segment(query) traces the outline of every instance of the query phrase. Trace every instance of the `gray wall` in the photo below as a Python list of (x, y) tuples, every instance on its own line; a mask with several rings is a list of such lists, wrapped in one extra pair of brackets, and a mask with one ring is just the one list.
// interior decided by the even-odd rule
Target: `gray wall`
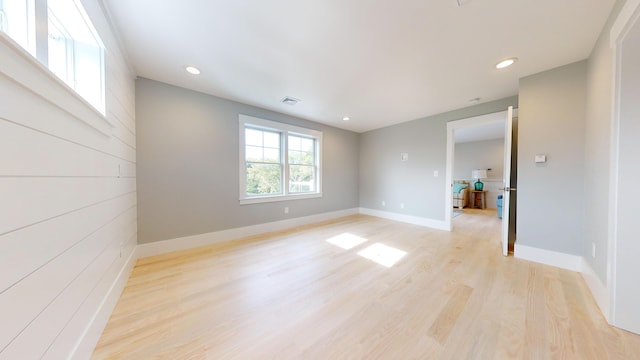
[[(587, 62), (583, 61), (520, 79), (520, 97), (518, 142), (518, 205), (517, 244), (524, 245), (570, 254), (582, 255), (584, 239), (584, 207), (585, 203), (584, 178), (585, 169), (584, 165), (587, 70)], [(536, 164), (533, 157), (537, 154), (547, 154), (547, 164)]]
[[(446, 152), (446, 122), (502, 111), (509, 106), (517, 107), (518, 96), (482, 104), (416, 120), (385, 128), (379, 129), (361, 134), (360, 143), (360, 207), (443, 221), (444, 219)], [(400, 162), (400, 155), (403, 151), (409, 154), (409, 161)], [(438, 171), (440, 176), (434, 177), (434, 171)], [(405, 205), (404, 209), (399, 208), (401, 203)], [(381, 205), (382, 201), (386, 201), (386, 206)]]
[(504, 192), (497, 189), (504, 187), (503, 177), (504, 169), (504, 139), (469, 142), (456, 144), (454, 154), (454, 164), (453, 179), (467, 179), (471, 184), (476, 181), (470, 177), (474, 169), (493, 169), (487, 172), (489, 179), (483, 179), (484, 187), (486, 191), (486, 204), (487, 208), (497, 208), (496, 197)]
[[(585, 130), (585, 188), (587, 192), (585, 196), (585, 230), (586, 239), (582, 251), (583, 256), (604, 283), (607, 276), (609, 220), (608, 216), (609, 206), (609, 192), (610, 186), (609, 171), (611, 167), (610, 150), (612, 136), (613, 112), (612, 108), (614, 73), (614, 54), (609, 42), (609, 36), (612, 24), (619, 13), (624, 1), (619, 1), (614, 8), (607, 24), (604, 28), (588, 62), (588, 77), (587, 114)], [(591, 248), (594, 243), (596, 247), (596, 257), (592, 257)], [(588, 191), (595, 188), (598, 191)]]
[[(146, 79), (136, 81), (136, 94), (138, 197), (138, 227), (139, 244), (287, 219), (358, 207), (358, 181), (359, 137), (357, 133), (330, 127)], [(239, 151), (238, 114), (243, 114), (323, 131), (323, 198), (243, 205), (239, 205)], [(289, 214), (284, 214), (284, 206), (289, 207)]]
[(495, 140), (477, 141), (472, 142), (460, 143), (455, 145), (455, 155), (453, 175), (454, 179), (462, 179), (471, 180), (471, 174), (474, 169), (493, 169), (488, 172), (488, 179), (502, 180), (504, 168), (504, 139), (499, 139)]

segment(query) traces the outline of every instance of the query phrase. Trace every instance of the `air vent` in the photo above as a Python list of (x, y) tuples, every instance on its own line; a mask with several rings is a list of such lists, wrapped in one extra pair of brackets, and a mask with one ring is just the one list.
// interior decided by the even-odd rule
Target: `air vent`
[(288, 96), (282, 99), (282, 103), (293, 106), (294, 105), (295, 105), (301, 100), (291, 97)]

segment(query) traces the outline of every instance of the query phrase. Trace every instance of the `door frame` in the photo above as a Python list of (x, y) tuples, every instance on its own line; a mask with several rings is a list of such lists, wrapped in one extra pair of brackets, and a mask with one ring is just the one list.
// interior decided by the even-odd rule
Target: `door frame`
[[(455, 130), (465, 128), (481, 125), (506, 121), (507, 111), (505, 108), (505, 110), (493, 113), (472, 117), (454, 121), (447, 122), (447, 138), (446, 161), (445, 197), (445, 227), (448, 231), (452, 231), (452, 214), (453, 210), (452, 205), (452, 194), (451, 190), (453, 182), (453, 169), (455, 154), (455, 145), (454, 134)], [(514, 116), (517, 116), (517, 109), (513, 109)]]
[(624, 40), (634, 26), (640, 26), (640, 0), (627, 0), (611, 28), (609, 41), (613, 54), (613, 68), (614, 73), (612, 117), (613, 117), (611, 137), (611, 153), (610, 158), (611, 162), (610, 171), (608, 234), (608, 243), (607, 276), (604, 288), (590, 284), (591, 289), (601, 309), (609, 323), (616, 325), (616, 318), (621, 315), (617, 313), (616, 305), (617, 301), (617, 252), (620, 239), (618, 235), (618, 201), (620, 189), (618, 184), (620, 168), (620, 138), (622, 83), (622, 60)]

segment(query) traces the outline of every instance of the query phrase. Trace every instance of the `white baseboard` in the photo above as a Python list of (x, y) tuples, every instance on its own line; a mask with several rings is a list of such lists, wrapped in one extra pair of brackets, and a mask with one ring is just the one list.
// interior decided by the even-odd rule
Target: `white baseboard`
[(290, 219), (238, 228), (230, 229), (214, 232), (166, 240), (143, 244), (139, 244), (137, 250), (140, 258), (158, 255), (176, 251), (194, 248), (259, 234), (288, 229), (295, 227), (357, 214), (360, 212), (357, 208), (343, 210)]
[(87, 329), (79, 340), (76, 346), (73, 350), (70, 357), (72, 359), (89, 359), (104, 330), (111, 315), (121, 295), (123, 290), (127, 283), (138, 258), (137, 247), (134, 247), (128, 257), (99, 306), (94, 316), (87, 327)]
[(561, 253), (543, 249), (520, 245), (516, 243), (514, 255), (517, 258), (544, 264), (573, 271), (580, 272), (597, 304), (608, 323), (610, 323), (610, 305), (609, 290), (603, 283), (587, 261), (583, 257), (575, 255)]
[(433, 228), (446, 231), (450, 231), (445, 221), (435, 220), (432, 219), (414, 216), (376, 210), (365, 208), (360, 208), (360, 213), (363, 214), (387, 219), (402, 222), (408, 223), (421, 226)]
[[(138, 245), (131, 253), (114, 282), (75, 352), (73, 358), (89, 358), (117, 302), (138, 258), (146, 257), (218, 243), (244, 237), (270, 232), (284, 230), (295, 227), (357, 214), (362, 214), (448, 231), (446, 223), (442, 221), (364, 208), (355, 208), (344, 210), (238, 228)], [(608, 323), (610, 305), (607, 287), (602, 282), (586, 260), (579, 256), (515, 244), (515, 257), (526, 260), (553, 266), (581, 273)]]
[(601, 311), (608, 323), (611, 323), (610, 314), (610, 304), (609, 289), (604, 284), (587, 261), (583, 258), (582, 268), (583, 270), (581, 274)]
[(582, 257), (575, 255), (562, 253), (518, 244), (516, 242), (514, 250), (514, 257), (521, 259), (549, 265), (573, 271), (580, 272), (582, 271), (582, 266), (583, 262)]

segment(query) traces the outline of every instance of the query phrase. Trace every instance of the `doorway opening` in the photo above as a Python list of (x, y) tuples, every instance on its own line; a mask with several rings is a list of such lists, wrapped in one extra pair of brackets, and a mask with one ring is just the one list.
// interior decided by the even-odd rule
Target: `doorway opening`
[[(449, 122), (447, 126), (447, 212), (451, 217), (445, 217), (450, 229), (454, 230), (452, 224), (453, 219), (460, 216), (455, 222), (472, 222), (481, 226), (480, 220), (487, 222), (494, 217), (503, 224), (500, 236), (504, 255), (513, 255), (515, 239), (517, 163), (517, 119), (510, 110)], [(510, 197), (504, 203), (505, 187), (509, 191)], [(514, 117), (512, 121), (506, 121), (510, 117)], [(509, 132), (509, 140), (505, 135)]]

